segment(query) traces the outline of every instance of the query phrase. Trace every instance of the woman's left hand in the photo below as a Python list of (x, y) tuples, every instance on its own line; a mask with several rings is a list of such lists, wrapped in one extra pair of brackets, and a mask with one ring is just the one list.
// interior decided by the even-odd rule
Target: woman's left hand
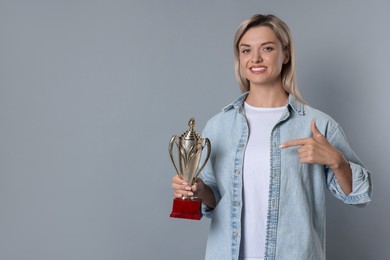
[(346, 161), (342, 153), (331, 145), (322, 133), (317, 129), (314, 119), (311, 123), (311, 129), (313, 137), (291, 140), (283, 143), (279, 147), (283, 149), (294, 146), (300, 146), (297, 150), (300, 157), (300, 162), (303, 163), (316, 164), (327, 165), (333, 168), (338, 167), (341, 163)]
[(291, 140), (284, 143), (280, 145), (282, 149), (293, 146), (300, 146), (297, 150), (300, 157), (300, 162), (303, 163), (315, 164), (328, 165), (333, 171), (342, 189), (346, 195), (350, 194), (352, 191), (352, 172), (349, 163), (341, 152), (331, 145), (328, 141), (317, 128), (314, 119), (311, 123), (311, 129), (313, 137)]

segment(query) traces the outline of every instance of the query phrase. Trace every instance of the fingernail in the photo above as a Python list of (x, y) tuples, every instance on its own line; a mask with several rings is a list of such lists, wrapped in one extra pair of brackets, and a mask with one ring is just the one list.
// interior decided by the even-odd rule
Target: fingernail
[(193, 192), (188, 192), (188, 196), (193, 196), (194, 195)]
[(191, 187), (188, 186), (184, 188), (187, 190), (188, 191), (192, 190), (191, 189)]
[(188, 185), (188, 183), (186, 182), (181, 183), (184, 185)]

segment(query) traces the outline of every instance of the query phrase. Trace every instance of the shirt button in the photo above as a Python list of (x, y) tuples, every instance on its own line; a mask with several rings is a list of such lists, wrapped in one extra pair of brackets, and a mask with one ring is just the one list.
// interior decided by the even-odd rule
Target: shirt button
[(240, 206), (240, 202), (239, 201), (235, 201), (234, 204), (236, 206)]
[(234, 233), (233, 231), (233, 236), (236, 237), (240, 234), (236, 231)]
[(241, 148), (245, 147), (245, 145), (246, 144), (242, 143), (238, 146)]
[(236, 170), (235, 173), (236, 176), (240, 175), (240, 171), (238, 170)]

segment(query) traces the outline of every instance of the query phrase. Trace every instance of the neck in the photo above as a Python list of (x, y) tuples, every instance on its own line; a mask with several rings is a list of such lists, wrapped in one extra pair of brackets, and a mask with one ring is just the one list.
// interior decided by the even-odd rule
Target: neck
[(282, 86), (278, 86), (269, 87), (261, 86), (251, 86), (250, 89), (249, 93), (246, 99), (246, 102), (250, 105), (256, 107), (281, 107), (286, 105), (288, 98), (288, 93), (284, 90)]

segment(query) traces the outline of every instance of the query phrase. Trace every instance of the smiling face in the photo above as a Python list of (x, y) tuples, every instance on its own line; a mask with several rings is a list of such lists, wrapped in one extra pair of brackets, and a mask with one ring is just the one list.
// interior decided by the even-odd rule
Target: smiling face
[(250, 81), (250, 87), (261, 86), (278, 86), (282, 87), (281, 76), (282, 66), (289, 61), (289, 51), (284, 49), (281, 43), (272, 29), (266, 26), (258, 26), (250, 29), (243, 35), (238, 45), (239, 55), (239, 64), (242, 75)]

